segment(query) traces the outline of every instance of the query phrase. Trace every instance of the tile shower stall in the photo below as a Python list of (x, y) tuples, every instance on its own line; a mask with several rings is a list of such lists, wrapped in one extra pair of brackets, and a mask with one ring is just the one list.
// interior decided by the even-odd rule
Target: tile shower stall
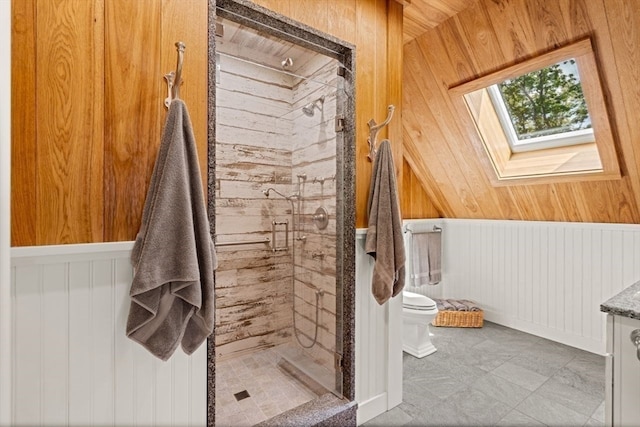
[(341, 393), (341, 372), (335, 369), (340, 344), (341, 294), (336, 284), (336, 154), (340, 136), (334, 129), (341, 78), (337, 74), (339, 63), (335, 60), (221, 18), (217, 18), (224, 31), (217, 37), (215, 171), (215, 222), (219, 264), (216, 274), (216, 418), (219, 423), (252, 424), (289, 409), (288, 401), (295, 406), (326, 392)]

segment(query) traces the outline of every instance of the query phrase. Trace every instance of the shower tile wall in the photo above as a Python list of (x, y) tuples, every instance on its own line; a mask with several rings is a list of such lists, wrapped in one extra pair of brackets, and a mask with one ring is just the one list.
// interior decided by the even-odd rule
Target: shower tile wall
[[(221, 67), (217, 90), (216, 193), (216, 229), (218, 242), (261, 239), (271, 236), (271, 220), (289, 220), (291, 211), (290, 204), (283, 199), (272, 197), (267, 199), (261, 191), (271, 186), (286, 194), (291, 191), (291, 120), (287, 114), (291, 109), (291, 80), (283, 74), (259, 68), (222, 55), (219, 62)], [(291, 339), (292, 323), (291, 252), (272, 252), (267, 244), (218, 247), (219, 267), (216, 273), (216, 356), (223, 360), (233, 356), (284, 343)]]
[[(307, 239), (303, 242), (297, 242), (295, 291), (296, 305), (296, 325), (304, 345), (309, 345), (314, 336), (316, 309), (316, 288), (325, 292), (320, 298), (319, 324), (317, 344), (309, 349), (304, 349), (294, 340), (295, 345), (326, 369), (333, 372), (336, 343), (336, 249), (336, 188), (335, 184), (336, 164), (336, 139), (335, 126), (337, 71), (338, 66), (335, 60), (319, 55), (298, 70), (298, 74), (309, 76), (313, 79), (296, 82), (293, 89), (293, 105), (295, 114), (293, 122), (293, 183), (297, 182), (297, 174), (306, 174), (306, 179), (301, 184), (302, 201), (301, 206), (302, 217), (301, 232)], [(326, 229), (320, 230), (314, 225), (312, 217), (318, 207), (323, 207), (329, 212), (329, 223)], [(301, 111), (302, 107), (322, 96), (326, 97), (321, 109), (316, 109), (313, 117), (304, 116)], [(316, 82), (326, 82), (327, 86)]]

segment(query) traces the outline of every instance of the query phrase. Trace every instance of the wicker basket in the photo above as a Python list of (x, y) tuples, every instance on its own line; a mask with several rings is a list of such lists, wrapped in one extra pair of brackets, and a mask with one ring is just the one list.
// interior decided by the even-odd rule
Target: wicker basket
[(432, 322), (433, 326), (452, 327), (457, 327), (480, 328), (483, 326), (483, 311), (448, 311), (439, 311), (436, 317)]

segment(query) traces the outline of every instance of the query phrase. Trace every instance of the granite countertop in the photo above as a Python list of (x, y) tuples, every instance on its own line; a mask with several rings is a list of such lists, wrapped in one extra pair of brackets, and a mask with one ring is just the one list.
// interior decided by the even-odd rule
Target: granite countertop
[(640, 319), (640, 282), (637, 282), (600, 305), (600, 311), (612, 314), (636, 319)]

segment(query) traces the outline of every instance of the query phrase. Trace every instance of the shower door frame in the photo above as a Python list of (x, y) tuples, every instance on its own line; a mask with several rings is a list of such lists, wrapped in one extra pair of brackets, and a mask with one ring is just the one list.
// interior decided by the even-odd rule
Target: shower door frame
[[(336, 127), (341, 127), (342, 143), (337, 145), (336, 163), (336, 298), (342, 301), (341, 310), (337, 309), (336, 317), (341, 320), (342, 327), (336, 329), (336, 349), (341, 349), (341, 355), (336, 361), (340, 366), (342, 373), (342, 395), (349, 401), (355, 401), (355, 360), (354, 356), (355, 340), (355, 77), (355, 46), (339, 39), (246, 0), (209, 0), (208, 22), (208, 206), (211, 234), (215, 237), (216, 172), (215, 163), (216, 143), (216, 19), (219, 15), (338, 60), (345, 70), (343, 77), (344, 87), (343, 102), (337, 102), (337, 118)], [(215, 331), (207, 340), (207, 425), (214, 425), (215, 415)]]

